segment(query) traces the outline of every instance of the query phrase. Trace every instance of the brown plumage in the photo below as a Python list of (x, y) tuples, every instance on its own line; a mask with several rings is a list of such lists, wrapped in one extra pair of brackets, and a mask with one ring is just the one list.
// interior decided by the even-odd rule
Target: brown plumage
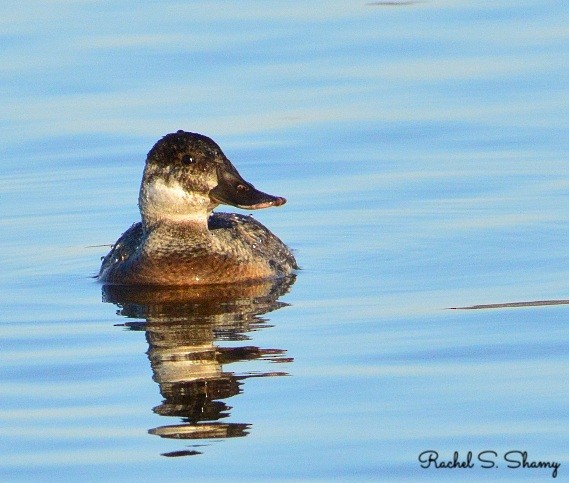
[(294, 257), (286, 245), (259, 222), (248, 216), (226, 213), (212, 213), (212, 209), (221, 203), (248, 209), (255, 209), (283, 205), (287, 200), (258, 191), (243, 179), (215, 142), (202, 135), (178, 131), (159, 140), (148, 154), (139, 196), (139, 206), (143, 221), (133, 225), (120, 237), (102, 263), (98, 278), (105, 283), (128, 285), (195, 285), (229, 283), (283, 277), (298, 268)]

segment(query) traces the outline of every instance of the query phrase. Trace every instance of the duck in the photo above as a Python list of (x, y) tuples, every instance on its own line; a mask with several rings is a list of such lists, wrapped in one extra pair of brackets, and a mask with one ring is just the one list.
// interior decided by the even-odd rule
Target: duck
[(139, 193), (138, 203), (141, 219), (122, 234), (102, 261), (97, 279), (104, 284), (142, 286), (150, 285), (169, 286), (192, 286), (248, 282), (287, 277), (299, 268), (290, 249), (266, 227), (250, 215), (212, 211), (219, 205), (228, 205), (246, 210), (254, 210), (285, 205), (287, 199), (259, 191), (242, 177), (217, 144), (205, 135), (179, 130), (163, 137), (152, 147), (147, 156)]

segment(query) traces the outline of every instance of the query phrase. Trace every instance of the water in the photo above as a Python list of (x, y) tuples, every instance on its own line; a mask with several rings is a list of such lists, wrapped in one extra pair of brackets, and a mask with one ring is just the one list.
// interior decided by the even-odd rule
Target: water
[[(268, 480), (373, 480), (550, 479), (553, 468), (509, 468), (503, 457), (509, 451), (527, 451), (529, 461), (559, 462), (558, 479), (567, 478), (568, 306), (563, 305), (447, 311), (449, 307), (568, 298), (565, 241), (569, 225), (567, 151), (569, 10), (560, 2), (480, 2), (442, 1), (388, 3), (313, 2), (304, 5), (191, 2), (4, 2), (0, 8), (1, 159), (0, 188), (1, 405), (0, 474), (3, 480)], [(246, 179), (265, 191), (287, 197), (289, 204), (254, 215), (294, 249), (302, 269), (291, 285), (230, 294), (176, 293), (105, 293), (93, 277), (109, 244), (138, 218), (136, 200), (145, 154), (160, 136), (180, 128), (205, 133), (218, 142)], [(473, 452), (474, 469), (421, 468), (418, 457), (425, 450), (435, 450), (446, 460)], [(497, 467), (484, 469), (477, 455), (494, 450)]]

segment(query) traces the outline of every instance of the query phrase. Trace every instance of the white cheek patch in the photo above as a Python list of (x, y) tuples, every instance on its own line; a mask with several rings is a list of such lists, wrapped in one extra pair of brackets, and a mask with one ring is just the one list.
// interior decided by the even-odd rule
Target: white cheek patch
[(185, 191), (183, 187), (178, 182), (174, 181), (168, 184), (161, 179), (157, 179), (147, 186), (147, 195), (150, 202), (154, 204), (157, 208), (162, 206), (166, 207), (187, 204), (191, 195)]
[(186, 191), (182, 185), (176, 181), (172, 181), (168, 183), (161, 179), (156, 179), (146, 186), (144, 197), (147, 210), (152, 212), (159, 216), (188, 218), (203, 217), (202, 210), (206, 210), (209, 203), (209, 197)]

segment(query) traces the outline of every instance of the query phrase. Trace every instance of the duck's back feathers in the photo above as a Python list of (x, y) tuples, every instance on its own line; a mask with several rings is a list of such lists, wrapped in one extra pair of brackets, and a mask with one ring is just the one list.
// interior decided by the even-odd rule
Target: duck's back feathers
[(288, 247), (265, 227), (251, 216), (229, 213), (212, 213), (208, 220), (208, 236), (193, 237), (181, 230), (155, 230), (150, 241), (141, 223), (134, 224), (121, 236), (104, 259), (98, 276), (99, 280), (106, 283), (126, 285), (193, 285), (218, 284), (283, 277), (288, 275), (298, 268), (296, 261)]

